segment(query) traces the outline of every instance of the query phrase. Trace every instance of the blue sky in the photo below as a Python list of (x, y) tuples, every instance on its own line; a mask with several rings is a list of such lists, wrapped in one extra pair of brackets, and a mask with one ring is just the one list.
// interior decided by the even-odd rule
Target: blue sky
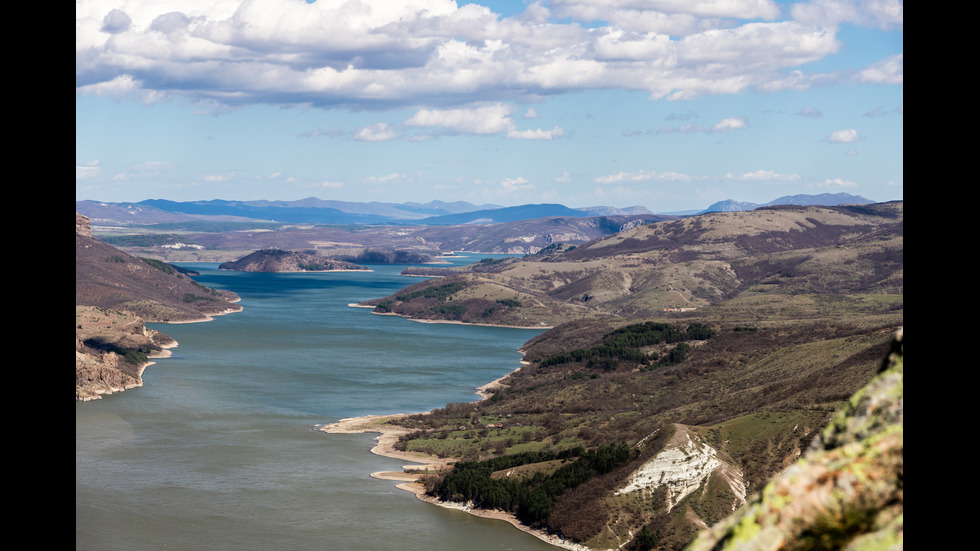
[(763, 203), (784, 195), (846, 192), (877, 201), (903, 199), (903, 3), (898, 0), (827, 0), (779, 3), (769, 0), (509, 0), (466, 4), (443, 0), (155, 0), (77, 0), (76, 5), (76, 200), (290, 200), (312, 197), (350, 201), (467, 201), (477, 204), (561, 203), (573, 207), (642, 205), (657, 213), (699, 209), (725, 199)]

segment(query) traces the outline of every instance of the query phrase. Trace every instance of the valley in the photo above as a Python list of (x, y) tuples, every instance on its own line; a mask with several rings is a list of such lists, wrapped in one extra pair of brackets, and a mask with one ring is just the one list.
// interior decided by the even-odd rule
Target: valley
[(398, 435), (393, 448), (455, 467), (409, 473), (413, 490), (428, 500), (503, 514), (527, 528), (572, 548), (645, 550), (680, 548), (745, 504), (822, 440), (821, 432), (856, 392), (876, 378), (904, 323), (903, 203), (819, 206), (788, 205), (660, 219), (620, 217), (555, 218), (484, 225), (448, 226), (438, 235), (423, 227), (292, 227), (181, 234), (179, 239), (202, 245), (200, 250), (164, 248), (152, 240), (123, 247), (168, 259), (246, 256), (252, 248), (310, 251), (317, 258), (359, 254), (383, 242), (393, 250), (437, 254), (485, 246), (499, 252), (520, 251), (523, 257), (479, 260), (467, 266), (415, 265), (404, 272), (426, 278), (393, 294), (360, 302), (377, 313), (424, 321), (549, 329), (522, 346), (523, 366), (487, 389), (483, 401), (451, 403), (427, 413), (377, 419), (368, 429)]

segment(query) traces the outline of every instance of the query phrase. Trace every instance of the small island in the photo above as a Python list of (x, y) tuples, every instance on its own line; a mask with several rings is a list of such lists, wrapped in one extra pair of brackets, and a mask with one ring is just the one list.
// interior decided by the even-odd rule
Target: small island
[(347, 261), (328, 258), (309, 252), (304, 252), (275, 249), (263, 249), (252, 253), (238, 260), (220, 264), (219, 269), (224, 270), (254, 272), (313, 272), (336, 271), (365, 271), (369, 269)]

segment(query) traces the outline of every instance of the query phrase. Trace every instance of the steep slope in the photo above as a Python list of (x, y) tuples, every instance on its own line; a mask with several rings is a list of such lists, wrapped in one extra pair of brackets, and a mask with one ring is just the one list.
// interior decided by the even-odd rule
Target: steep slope
[[(412, 432), (400, 438), (399, 449), (487, 465), (487, 477), (456, 481), (447, 489), (442, 474), (422, 478), (426, 490), (441, 499), (470, 502), (472, 507), (502, 509), (532, 527), (592, 549), (675, 549), (691, 541), (700, 530), (720, 521), (799, 457), (848, 397), (873, 378), (901, 320), (900, 315), (853, 318), (849, 323), (780, 321), (748, 328), (738, 322), (717, 325), (710, 337), (662, 345), (643, 343), (610, 353), (578, 354), (568, 348), (597, 350), (616, 330), (588, 339), (592, 325), (579, 321), (568, 335), (575, 344), (568, 345), (563, 325), (528, 343), (525, 366), (506, 378), (488, 400), (466, 404), (451, 404), (427, 414), (403, 417), (390, 422)], [(569, 474), (559, 472), (560, 458), (573, 459), (590, 450), (603, 450), (624, 442), (631, 452), (604, 471), (581, 475), (569, 484)], [(541, 473), (517, 486), (498, 482), (502, 458), (512, 458), (508, 472)], [(682, 359), (670, 353), (683, 345), (687, 349)]]
[(145, 327), (144, 321), (204, 321), (215, 315), (242, 310), (236, 303), (239, 297), (232, 292), (215, 290), (196, 283), (187, 275), (164, 263), (136, 258), (91, 237), (90, 222), (86, 217), (76, 214), (76, 400), (87, 400), (141, 385), (141, 375), (151, 358), (167, 356), (166, 349), (176, 344), (171, 338)]
[(151, 359), (169, 356), (168, 348), (177, 345), (171, 338), (159, 332), (147, 329), (141, 318), (117, 311), (88, 306), (76, 306), (76, 400), (87, 401), (142, 385), (142, 374)]
[(880, 375), (854, 395), (815, 441), (804, 457), (771, 481), (741, 510), (700, 535), (688, 551), (731, 550), (752, 551), (846, 549), (902, 549), (904, 540), (904, 392), (903, 388), (904, 360), (902, 337), (899, 333)]
[(206, 288), (167, 264), (133, 257), (83, 233), (76, 232), (76, 305), (94, 306), (126, 312), (150, 321), (166, 322), (185, 321), (203, 321), (211, 316), (240, 310), (238, 296), (231, 292)]

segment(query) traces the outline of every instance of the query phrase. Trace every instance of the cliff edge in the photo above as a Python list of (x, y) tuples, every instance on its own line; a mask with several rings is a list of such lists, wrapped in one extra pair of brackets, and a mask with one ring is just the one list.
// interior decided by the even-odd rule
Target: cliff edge
[(241, 310), (238, 294), (206, 287), (194, 281), (187, 272), (163, 262), (131, 256), (93, 237), (89, 218), (76, 214), (76, 400), (94, 400), (105, 394), (140, 386), (142, 372), (152, 359), (169, 355), (167, 348), (177, 345), (170, 337), (146, 328), (145, 322), (173, 322), (206, 321), (213, 316)]
[(880, 374), (852, 397), (845, 408), (836, 414), (802, 459), (772, 480), (738, 512), (705, 532), (689, 547), (687, 551), (731, 550), (746, 551), (839, 549), (852, 550), (897, 550), (903, 548), (904, 517), (903, 512), (903, 410), (903, 338), (900, 330)]

